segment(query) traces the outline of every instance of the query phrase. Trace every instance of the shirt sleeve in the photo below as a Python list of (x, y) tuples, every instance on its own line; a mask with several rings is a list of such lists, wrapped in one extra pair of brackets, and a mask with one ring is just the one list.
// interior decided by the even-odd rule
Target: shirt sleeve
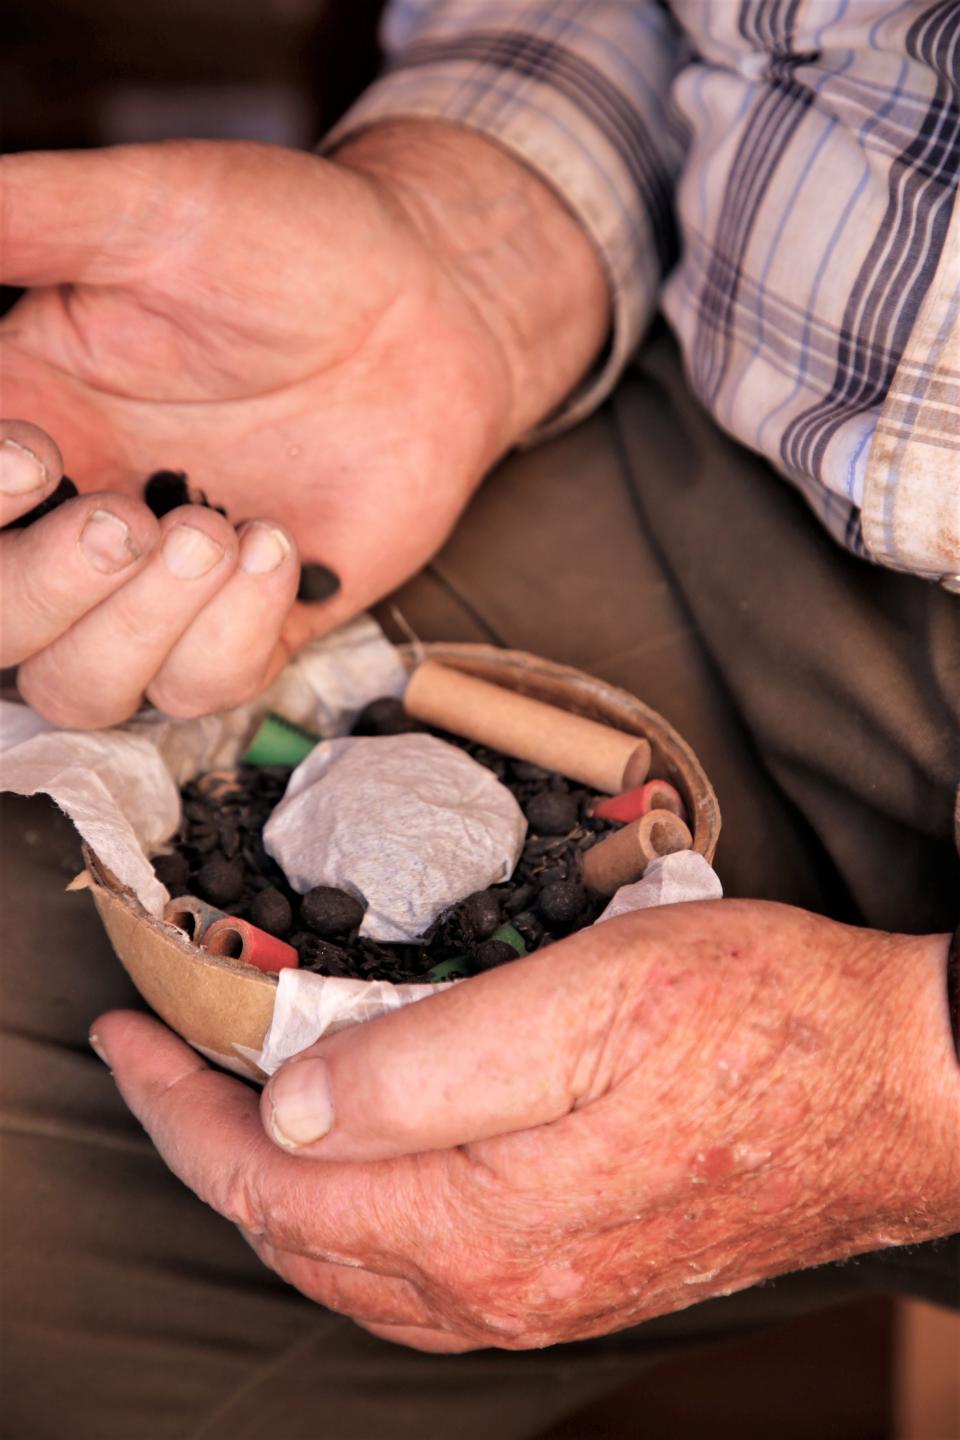
[(678, 253), (672, 188), (684, 154), (684, 129), (669, 104), (670, 85), (683, 57), (683, 42), (658, 0), (539, 0), (395, 0), (386, 15), (382, 33), (389, 62), (385, 74), (364, 94), (323, 144), (326, 150), (375, 123), (403, 118), (440, 118), (486, 135), (520, 158), (560, 195), (591, 237), (604, 263), (611, 289), (613, 320), (611, 339), (599, 365), (537, 432), (537, 439), (571, 425), (595, 408), (612, 388), (635, 349), (657, 305), (659, 290)]

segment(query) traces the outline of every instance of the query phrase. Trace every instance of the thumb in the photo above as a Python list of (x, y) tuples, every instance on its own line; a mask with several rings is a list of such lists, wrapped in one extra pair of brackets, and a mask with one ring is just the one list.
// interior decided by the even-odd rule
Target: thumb
[(163, 249), (162, 230), (168, 227), (175, 194), (174, 178), (180, 147), (129, 145), (89, 151), (21, 153), (0, 158), (0, 281), (6, 285), (31, 287), (83, 281), (94, 284), (124, 283), (139, 273), (146, 257)]
[[(588, 1096), (616, 1008), (624, 996), (612, 970), (622, 968), (624, 928), (614, 921), (383, 1016), (321, 1040), (284, 1065), (264, 1088), (260, 1111), (267, 1133), (283, 1148), (315, 1159), (371, 1160), (450, 1147), (555, 1121)], [(630, 974), (643, 971), (634, 959)]]

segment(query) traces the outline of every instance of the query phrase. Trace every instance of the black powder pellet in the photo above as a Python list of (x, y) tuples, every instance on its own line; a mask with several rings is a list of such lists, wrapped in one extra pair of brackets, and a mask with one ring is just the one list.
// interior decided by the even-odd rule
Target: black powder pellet
[(358, 927), (362, 920), (365, 906), (354, 896), (336, 887), (316, 886), (303, 896), (300, 907), (300, 918), (302, 925), (317, 935), (324, 937), (344, 934)]
[(500, 924), (500, 902), (498, 896), (491, 889), (474, 893), (467, 897), (456, 907), (466, 940), (482, 941), (487, 939)]
[(144, 484), (144, 501), (153, 514), (158, 518), (183, 505), (194, 504), (213, 509), (225, 517), (227, 512), (223, 507), (212, 505), (203, 491), (190, 487), (186, 472), (161, 469), (150, 476)]
[(503, 941), (488, 939), (479, 944), (471, 953), (470, 960), (475, 969), (482, 971), (492, 969), (516, 959), (517, 951), (510, 945)]
[(8, 530), (26, 528), (50, 513), (69, 500), (75, 498), (79, 492), (74, 482), (64, 475), (54, 491), (31, 509), (8, 523), (3, 529)]
[(557, 880), (549, 883), (542, 888), (537, 899), (537, 909), (542, 919), (552, 930), (559, 931), (571, 928), (581, 917), (586, 907), (587, 898), (585, 888), (576, 881), (566, 880)]
[(577, 801), (574, 795), (547, 790), (534, 796), (526, 805), (525, 812), (531, 828), (541, 836), (558, 836), (567, 834), (576, 827), (579, 818)]
[(339, 575), (329, 567), (319, 564), (303, 564), (301, 571), (297, 595), (298, 600), (308, 603), (320, 603), (330, 598), (341, 589), (341, 581)]
[(153, 864), (157, 878), (168, 890), (172, 898), (188, 893), (188, 887), (190, 868), (186, 857), (175, 850), (169, 854), (154, 857)]
[(291, 931), (293, 922), (293, 914), (290, 902), (278, 889), (271, 885), (267, 885), (255, 894), (249, 905), (249, 916), (252, 923), (280, 939), (285, 939)]
[(219, 851), (203, 863), (197, 872), (195, 882), (198, 894), (216, 907), (227, 910), (241, 898), (244, 886), (244, 867), (240, 857), (228, 859)]
[(161, 470), (150, 476), (144, 487), (144, 501), (156, 518), (161, 518), (174, 509), (190, 503), (190, 496), (186, 473), (177, 471)]
[(358, 714), (352, 727), (351, 734), (355, 736), (386, 736), (421, 731), (425, 727), (407, 713), (401, 701), (393, 697), (382, 697), (367, 704)]

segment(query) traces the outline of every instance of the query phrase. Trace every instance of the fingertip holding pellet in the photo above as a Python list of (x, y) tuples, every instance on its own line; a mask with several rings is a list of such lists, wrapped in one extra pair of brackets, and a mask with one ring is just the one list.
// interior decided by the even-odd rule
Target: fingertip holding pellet
[(581, 864), (583, 884), (601, 895), (613, 895), (621, 886), (633, 883), (641, 878), (646, 867), (653, 859), (681, 850), (692, 848), (692, 835), (684, 821), (670, 811), (663, 809), (655, 809), (606, 837), (583, 854)]
[(218, 921), (228, 918), (226, 912), (193, 895), (183, 895), (170, 900), (164, 908), (163, 917), (165, 923), (172, 925), (184, 932), (195, 944), (199, 944), (210, 927)]
[(683, 800), (677, 789), (668, 782), (654, 778), (641, 785), (625, 791), (619, 795), (597, 801), (591, 808), (591, 815), (598, 819), (626, 823), (639, 819), (654, 809), (668, 810), (684, 821), (687, 817)]
[(202, 937), (202, 948), (214, 955), (239, 960), (264, 972), (277, 972), (282, 969), (299, 967), (298, 950), (239, 917), (227, 916), (212, 924)]

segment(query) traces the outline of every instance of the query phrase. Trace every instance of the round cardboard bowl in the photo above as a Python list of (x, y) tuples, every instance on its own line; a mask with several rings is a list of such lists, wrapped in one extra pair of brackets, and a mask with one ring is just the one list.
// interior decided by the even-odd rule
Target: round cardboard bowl
[[(238, 961), (209, 954), (188, 941), (181, 932), (149, 915), (130, 891), (120, 885), (88, 847), (84, 848), (90, 890), (114, 949), (140, 993), (159, 1016), (203, 1054), (236, 1073), (259, 1080), (264, 1078), (255, 1061), (272, 1017), (277, 979)], [(712, 861), (720, 829), (720, 812), (714, 792), (694, 752), (662, 717), (631, 695), (579, 671), (523, 653), (479, 645), (430, 644), (404, 653), (411, 669), (419, 658), (431, 658), (489, 681), (645, 738), (652, 744), (651, 775), (668, 780), (679, 790), (688, 808), (695, 849)]]

